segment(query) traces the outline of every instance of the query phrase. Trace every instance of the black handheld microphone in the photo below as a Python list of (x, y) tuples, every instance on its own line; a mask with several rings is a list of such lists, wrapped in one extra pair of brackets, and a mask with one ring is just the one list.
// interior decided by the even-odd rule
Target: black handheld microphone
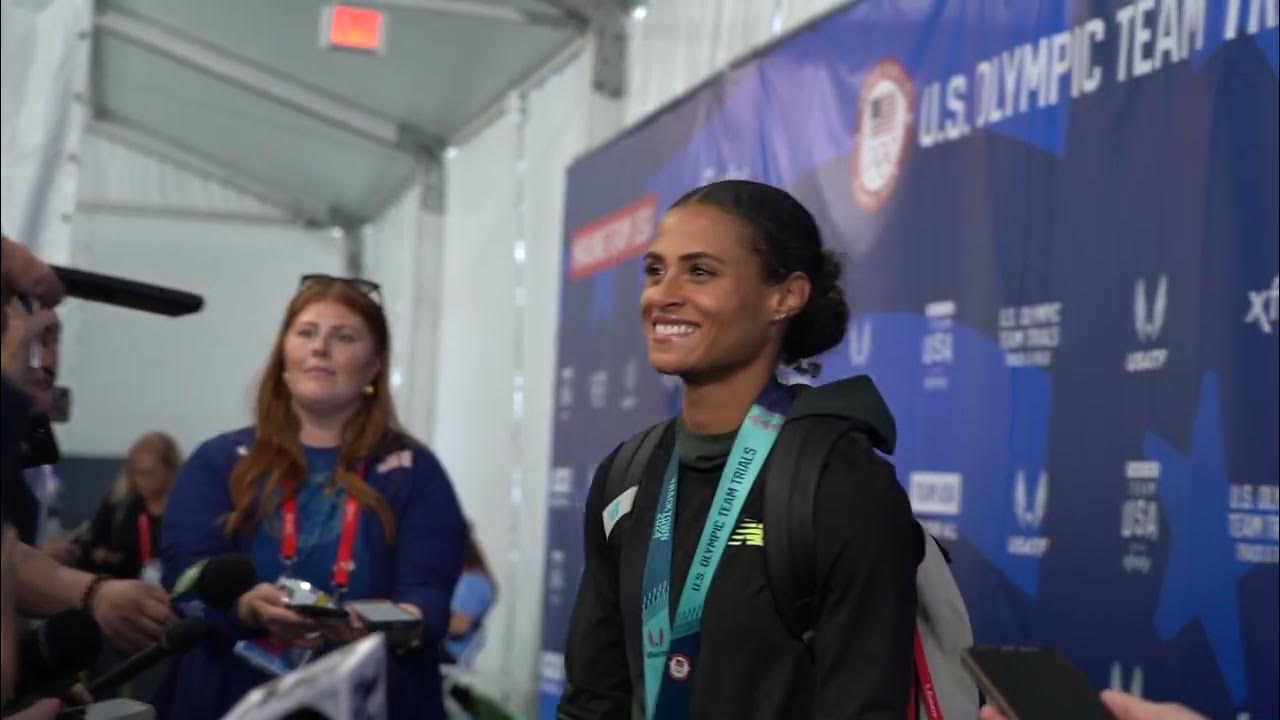
[(102, 691), (113, 689), (133, 679), (168, 657), (184, 654), (204, 639), (208, 629), (206, 624), (201, 618), (188, 618), (178, 622), (166, 629), (159, 642), (129, 658), (125, 662), (89, 683), (86, 688), (90, 694), (97, 694)]
[(69, 297), (91, 301), (173, 317), (187, 315), (200, 311), (203, 306), (203, 297), (191, 293), (108, 275), (56, 266), (51, 267), (63, 284)]
[(226, 554), (201, 561), (184, 572), (174, 584), (171, 603), (183, 617), (203, 617), (206, 609), (210, 608), (225, 615), (234, 611), (236, 601), (257, 584), (256, 570), (248, 557), (241, 554)]
[(59, 696), (75, 683), (77, 674), (90, 668), (96, 660), (101, 649), (102, 633), (92, 616), (83, 611), (74, 609), (55, 614), (19, 639), (19, 675), (14, 694), (17, 699), (11, 706), (14, 710), (25, 707), (42, 698)]

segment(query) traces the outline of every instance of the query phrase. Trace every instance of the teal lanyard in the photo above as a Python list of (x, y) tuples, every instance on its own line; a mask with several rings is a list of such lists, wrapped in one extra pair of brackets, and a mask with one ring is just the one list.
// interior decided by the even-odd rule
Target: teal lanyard
[(671, 562), (679, 472), (679, 447), (674, 448), (667, 467), (645, 565), (642, 602), (644, 666), (646, 715), (649, 719), (687, 717), (692, 683), (692, 675), (699, 648), (699, 631), (707, 592), (741, 510), (781, 428), (791, 401), (782, 386), (772, 382), (753, 406), (738, 431), (719, 483), (679, 600), (673, 631), (669, 605)]

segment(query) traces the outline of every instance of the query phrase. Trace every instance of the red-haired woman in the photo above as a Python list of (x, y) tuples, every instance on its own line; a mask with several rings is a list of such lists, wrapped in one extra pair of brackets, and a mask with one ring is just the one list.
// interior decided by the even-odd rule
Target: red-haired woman
[(443, 718), (437, 647), (447, 630), (451, 593), (461, 570), (467, 531), (450, 482), (434, 455), (397, 426), (389, 392), (390, 339), (376, 284), (363, 280), (308, 275), (289, 305), (258, 390), (256, 426), (217, 436), (198, 448), (180, 472), (165, 513), (163, 559), (166, 587), (172, 587), (181, 572), (201, 560), (228, 553), (245, 553), (252, 559), (260, 584), (240, 598), (231, 617), (219, 619), (209, 639), (180, 661), (156, 701), (162, 715), (195, 719), (221, 717), (245, 692), (269, 679), (245, 651), (281, 646), (324, 649), (356, 638), (361, 630), (352, 620), (315, 622), (287, 608), (275, 580), (286, 576), (343, 597), (389, 599), (422, 620), (422, 644), (415, 650), (395, 654), (389, 668), (388, 707), (391, 718)]

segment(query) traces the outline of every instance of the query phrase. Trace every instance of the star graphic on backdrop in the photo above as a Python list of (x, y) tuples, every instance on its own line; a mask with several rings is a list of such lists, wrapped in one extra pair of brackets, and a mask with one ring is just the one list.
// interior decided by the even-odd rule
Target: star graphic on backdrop
[(1145, 454), (1162, 465), (1158, 488), (1162, 512), (1168, 521), (1171, 547), (1154, 619), (1157, 632), (1165, 642), (1195, 619), (1201, 622), (1231, 698), (1238, 705), (1248, 696), (1238, 606), (1238, 582), (1251, 567), (1237, 560), (1227, 526), (1229, 489), (1224, 456), (1219, 378), (1210, 372), (1203, 377), (1188, 454), (1183, 453), (1159, 436), (1149, 432), (1144, 443)]

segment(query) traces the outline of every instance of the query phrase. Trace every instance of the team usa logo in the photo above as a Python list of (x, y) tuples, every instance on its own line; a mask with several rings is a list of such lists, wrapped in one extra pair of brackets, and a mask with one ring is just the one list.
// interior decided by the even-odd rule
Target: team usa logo
[(669, 676), (675, 681), (682, 682), (689, 678), (692, 669), (691, 664), (687, 656), (679, 653), (673, 653), (668, 660), (667, 667)]
[(877, 212), (892, 194), (901, 170), (910, 138), (908, 128), (913, 119), (914, 85), (904, 67), (894, 59), (884, 59), (873, 68), (862, 83), (855, 121), (853, 149), (853, 192), (856, 203), (867, 212)]

